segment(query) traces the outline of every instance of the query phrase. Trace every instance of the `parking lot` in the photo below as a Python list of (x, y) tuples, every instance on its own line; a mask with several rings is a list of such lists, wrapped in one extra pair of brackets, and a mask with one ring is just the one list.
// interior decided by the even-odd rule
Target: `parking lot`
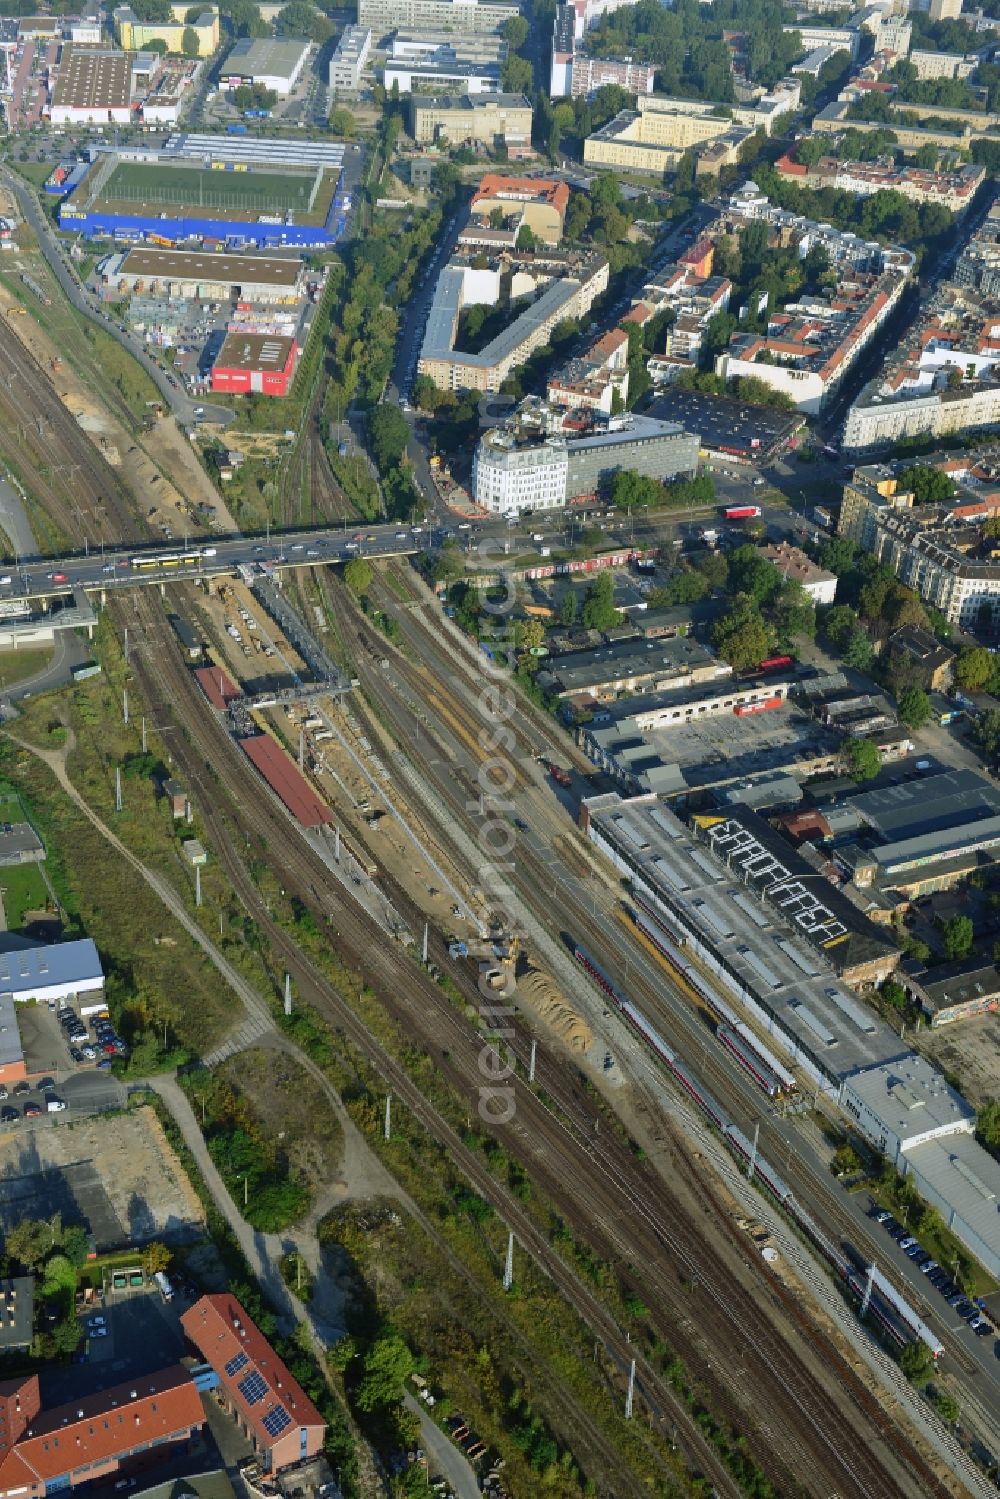
[(996, 1330), (988, 1315), (986, 1301), (981, 1297), (967, 1296), (952, 1277), (955, 1267), (939, 1265), (921, 1245), (918, 1237), (909, 1233), (905, 1224), (899, 1223), (887, 1209), (874, 1207), (872, 1213), (874, 1219), (897, 1245), (900, 1253), (910, 1259), (918, 1270), (927, 1277), (928, 1293), (933, 1306), (933, 1291), (942, 1299), (936, 1308), (946, 1320), (952, 1312), (956, 1327), (960, 1328), (963, 1321), (975, 1335), (985, 1338), (996, 1337)]

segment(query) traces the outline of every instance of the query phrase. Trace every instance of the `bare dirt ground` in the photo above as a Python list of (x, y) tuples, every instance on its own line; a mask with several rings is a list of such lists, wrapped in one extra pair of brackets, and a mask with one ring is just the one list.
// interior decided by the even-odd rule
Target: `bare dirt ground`
[[(241, 580), (234, 578), (213, 583), (208, 592), (198, 591), (198, 605), (212, 648), (210, 654), (250, 693), (292, 684), (288, 668), (308, 678), (305, 664), (252, 593)], [(227, 631), (228, 625), (238, 630), (242, 640), (236, 641)], [(276, 653), (268, 658), (265, 652), (269, 645)], [(249, 615), (254, 627), (241, 615), (240, 610)]]
[(344, 1137), (337, 1117), (314, 1078), (286, 1050), (275, 1047), (258, 1047), (240, 1053), (226, 1061), (219, 1070), (235, 1091), (246, 1098), (263, 1132), (276, 1141), (287, 1155), (290, 1172), (321, 1191), (342, 1171)]
[(167, 1242), (183, 1242), (199, 1236), (204, 1231), (204, 1211), (152, 1108), (141, 1107), (122, 1116), (90, 1120), (32, 1132), (31, 1137), (6, 1134), (0, 1141), (0, 1197), (19, 1198), (28, 1217), (61, 1211), (68, 1222), (85, 1216), (100, 1219), (100, 1237), (115, 1238), (115, 1219), (120, 1230), (119, 1241), (161, 1239)]
[(0, 315), (52, 378), (57, 393), (105, 458), (122, 470), (135, 494), (149, 495), (152, 509), (163, 513), (152, 517), (155, 523), (167, 522), (179, 537), (186, 526), (192, 529), (187, 510), (200, 502), (215, 506), (217, 527), (222, 530), (239, 530), (188, 441), (172, 416), (166, 415), (138, 442), (109, 411), (63, 357), (50, 337), (31, 316), (10, 316), (11, 310), (21, 304), (0, 284)]
[(986, 1015), (937, 1028), (921, 1030), (918, 1039), (919, 1048), (949, 1074), (958, 1075), (962, 1091), (972, 1106), (978, 1109), (991, 1099), (1000, 1096), (1000, 1015)]

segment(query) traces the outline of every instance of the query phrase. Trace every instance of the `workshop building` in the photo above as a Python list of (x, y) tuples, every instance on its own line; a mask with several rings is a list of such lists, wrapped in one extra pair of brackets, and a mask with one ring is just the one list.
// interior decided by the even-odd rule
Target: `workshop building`
[(224, 90), (232, 90), (241, 86), (257, 84), (281, 96), (287, 96), (292, 92), (306, 64), (311, 44), (304, 38), (271, 39), (241, 38), (234, 45), (220, 70), (220, 87)]
[(252, 1443), (263, 1470), (271, 1475), (320, 1453), (327, 1424), (277, 1354), (233, 1295), (226, 1292), (203, 1296), (180, 1318), (185, 1334), (219, 1378), (219, 1387), (228, 1409)]
[(52, 94), (50, 119), (53, 126), (90, 124), (98, 127), (129, 124), (131, 116), (131, 62), (125, 53), (102, 50), (79, 49), (65, 46)]
[(287, 395), (294, 375), (298, 349), (295, 337), (234, 332), (226, 335), (211, 373), (211, 388), (213, 392), (235, 394), (256, 393), (281, 397)]

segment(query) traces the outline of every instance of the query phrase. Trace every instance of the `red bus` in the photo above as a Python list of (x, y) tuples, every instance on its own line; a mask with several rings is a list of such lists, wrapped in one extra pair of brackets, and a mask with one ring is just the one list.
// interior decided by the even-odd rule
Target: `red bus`
[(728, 521), (735, 521), (762, 517), (761, 507), (756, 505), (731, 506), (724, 510), (724, 518)]
[(762, 673), (767, 673), (787, 669), (793, 665), (793, 658), (787, 655), (781, 655), (773, 658), (769, 658), (757, 664), (756, 671)]

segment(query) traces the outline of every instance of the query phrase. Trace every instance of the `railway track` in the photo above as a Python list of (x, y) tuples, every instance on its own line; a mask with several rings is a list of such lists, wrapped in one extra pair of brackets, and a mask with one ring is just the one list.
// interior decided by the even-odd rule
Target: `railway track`
[[(250, 915), (260, 925), (305, 1000), (365, 1057), (392, 1091), (440, 1143), (478, 1192), (494, 1205), (517, 1234), (518, 1243), (533, 1256), (600, 1339), (617, 1365), (625, 1368), (631, 1355), (628, 1341), (606, 1309), (556, 1253), (519, 1202), (499, 1188), (495, 1178), (421, 1094), (402, 1067), (375, 1041), (352, 1009), (299, 949), (294, 939), (273, 921), (243, 864), (245, 849), (233, 844), (230, 821), (257, 843), (266, 842), (269, 857), (280, 865), (286, 885), (314, 909), (335, 910), (334, 942), (346, 961), (359, 966), (366, 982), (376, 985), (381, 997), (409, 995), (390, 1006), (405, 1024), (414, 1012), (434, 1013), (432, 1029), (441, 1037), (439, 1021), (448, 1019), (446, 1037), (460, 1049), (443, 1068), (454, 1082), (475, 1076), (480, 1037), (463, 1026), (434, 983), (362, 919), (324, 865), (261, 789), (254, 773), (244, 774), (240, 753), (220, 723), (213, 720), (187, 671), (171, 649), (150, 653), (137, 649), (132, 663), (156, 722), (183, 721), (190, 737), (177, 735), (172, 742), (180, 769), (190, 783), (220, 861)], [(602, 1438), (588, 1417), (533, 1358), (531, 1376), (548, 1394), (564, 1439), (610, 1499), (624, 1499), (647, 1492), (623, 1466), (618, 1446)], [(720, 1494), (737, 1496), (738, 1489), (713, 1450), (695, 1427), (682, 1445), (692, 1466), (710, 1476)], [(688, 1424), (684, 1407), (655, 1371), (640, 1364), (639, 1377), (648, 1398), (679, 1426)], [(532, 1092), (523, 1089), (524, 1110), (537, 1116), (543, 1112)], [(147, 627), (154, 622), (152, 600), (140, 600)], [(224, 790), (206, 770), (209, 764), (221, 771)], [(586, 1180), (577, 1171), (576, 1190), (586, 1191)], [(469, 1273), (451, 1255), (456, 1273)], [(511, 1334), (520, 1339), (516, 1324), (510, 1323)]]
[[(32, 491), (53, 524), (82, 543), (88, 529), (82, 523), (82, 510), (87, 510), (93, 517), (92, 539), (126, 541), (139, 539), (148, 534), (123, 483), (60, 400), (48, 375), (5, 323), (0, 323), (0, 425), (12, 436), (26, 466), (25, 478), (30, 477)], [(40, 416), (48, 430), (36, 439), (30, 422)], [(60, 476), (60, 483), (51, 482), (42, 474), (43, 467)]]
[[(464, 815), (464, 792), (456, 797), (455, 790), (457, 772), (453, 762), (436, 753), (437, 746), (424, 747), (428, 737), (422, 726), (409, 715), (399, 695), (385, 691), (383, 676), (367, 667), (363, 659), (357, 668), (364, 684), (367, 679), (373, 689), (378, 690), (380, 681), (379, 702), (380, 712), (392, 720), (399, 742), (407, 744), (409, 753), (456, 817)], [(945, 1488), (936, 1489), (936, 1480), (917, 1454), (907, 1450), (908, 1445), (901, 1442), (898, 1433), (884, 1417), (877, 1404), (848, 1368), (833, 1351), (826, 1340), (818, 1341), (814, 1338), (814, 1346), (829, 1367), (840, 1367), (844, 1382), (849, 1385), (852, 1398), (879, 1427), (882, 1441), (891, 1438), (897, 1447), (903, 1447), (922, 1484), (922, 1492), (948, 1492)], [(803, 1424), (812, 1424), (813, 1430), (821, 1432), (833, 1425), (825, 1391), (815, 1384), (810, 1391), (817, 1403)], [(445, 662), (431, 663), (429, 667), (439, 685), (455, 670), (455, 657)], [(354, 638), (349, 632), (352, 621), (356, 624), (356, 617), (344, 608), (342, 601), (334, 606), (340, 614), (341, 638)], [(414, 693), (418, 693), (421, 685), (411, 679), (419, 669), (397, 659), (394, 663), (395, 672), (411, 682)], [(863, 1482), (858, 1488), (859, 1492), (887, 1492), (885, 1474), (877, 1478), (872, 1477), (873, 1486), (866, 1489)], [(706, 1310), (707, 1324), (713, 1331), (713, 1343), (720, 1339), (723, 1327), (712, 1321), (712, 1311)], [(853, 1442), (853, 1431), (849, 1420), (842, 1429), (841, 1438), (850, 1446)], [(669, 1287), (661, 1280), (654, 1285), (655, 1294), (668, 1299)], [(583, 910), (574, 913), (584, 931), (590, 929), (590, 922)], [(648, 1295), (650, 1276), (648, 1261), (644, 1260), (645, 1279), (642, 1286)], [(630, 1257), (627, 1246), (618, 1244), (619, 1257), (628, 1262)], [(746, 1411), (733, 1414), (736, 1426), (746, 1422)], [(796, 1385), (796, 1395), (809, 1388), (808, 1381), (803, 1374), (803, 1383)], [(657, 1224), (655, 1229), (661, 1245), (664, 1241), (662, 1225)], [(538, 879), (546, 878), (551, 882), (551, 872), (538, 871)], [(462, 711), (461, 706), (455, 703), (450, 716)], [(716, 1264), (716, 1270), (721, 1276), (725, 1275), (725, 1268)], [(865, 1460), (862, 1456), (859, 1471), (864, 1472)], [(733, 1356), (739, 1358), (739, 1349), (732, 1349)], [(656, 1244), (649, 1246), (655, 1256)], [(681, 1252), (675, 1244), (674, 1253)], [(636, 1253), (633, 1257), (637, 1260), (641, 1257)], [(701, 1264), (705, 1263), (703, 1250)], [(842, 1472), (839, 1481), (843, 1482)]]

